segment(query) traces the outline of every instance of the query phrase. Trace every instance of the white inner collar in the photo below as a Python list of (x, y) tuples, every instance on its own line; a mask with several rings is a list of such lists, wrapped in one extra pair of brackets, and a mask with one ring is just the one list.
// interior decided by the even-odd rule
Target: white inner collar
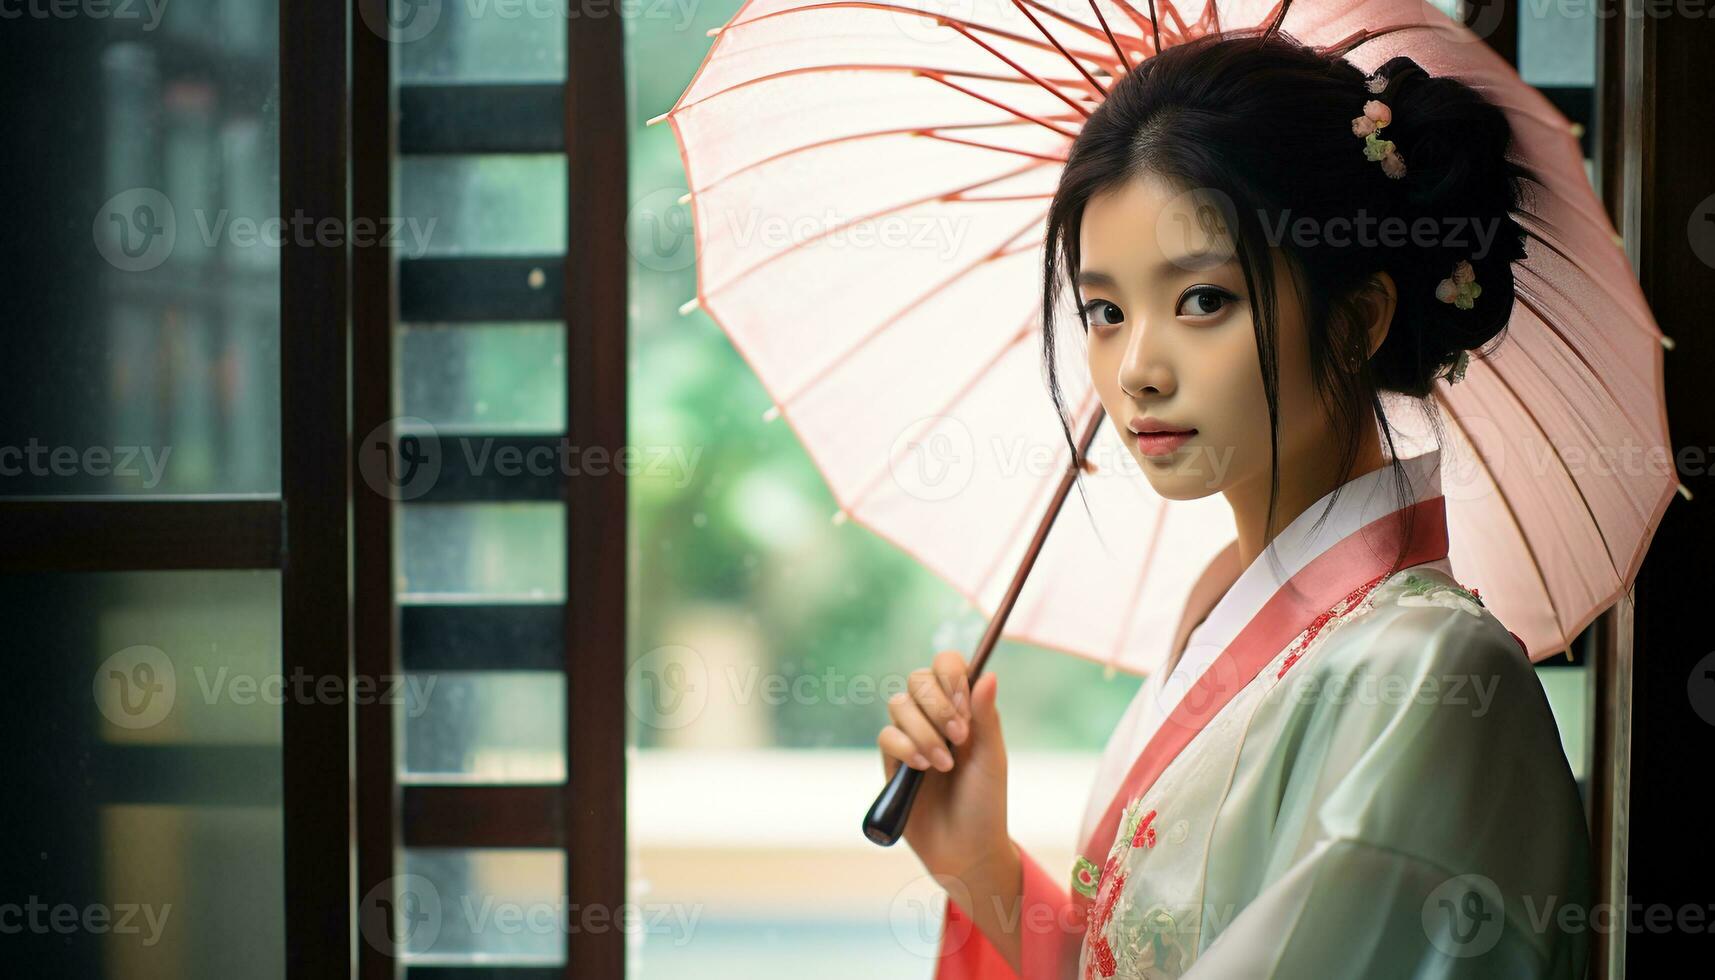
[[(1286, 581), (1331, 547), (1368, 524), (1402, 508), (1390, 464), (1347, 481), (1338, 489), (1339, 497), (1321, 527), (1311, 530), (1336, 491), (1331, 490), (1296, 517), (1249, 565), (1199, 626), (1192, 631), (1174, 676), (1184, 669), (1197, 673), (1224, 650)], [(1439, 451), (1435, 449), (1401, 461), (1409, 485), (1407, 507), (1440, 493)], [(1285, 578), (1278, 578), (1270, 553), (1277, 557)]]

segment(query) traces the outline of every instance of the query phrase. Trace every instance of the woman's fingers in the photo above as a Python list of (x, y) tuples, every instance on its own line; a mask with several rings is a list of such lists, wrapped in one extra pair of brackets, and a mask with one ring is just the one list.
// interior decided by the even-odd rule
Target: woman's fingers
[(962, 745), (970, 738), (973, 701), (965, 660), (957, 651), (944, 651), (936, 657), (931, 666), (912, 672), (907, 681), (907, 690), (889, 698), (888, 708), (893, 724), (883, 729), (877, 740), (885, 759), (894, 760), (921, 770), (931, 766), (944, 773), (954, 767), (954, 758), (947, 744)]
[(911, 673), (907, 680), (907, 691), (930, 722), (946, 741), (950, 741), (955, 745), (961, 744), (969, 734), (968, 716), (963, 716), (954, 706), (952, 692), (947, 689), (943, 676), (933, 668), (922, 668)]
[(971, 691), (966, 663), (960, 652), (949, 650), (937, 655), (932, 665), (932, 669), (948, 701), (954, 717), (948, 721), (946, 732), (955, 745), (963, 744), (970, 731), (969, 724), (971, 720)]
[[(895, 694), (889, 701), (889, 710), (893, 723), (909, 737), (918, 751), (928, 758), (937, 769), (943, 772), (950, 771), (953, 765), (953, 759), (943, 740), (942, 734), (932, 722), (914, 696), (922, 689), (913, 676), (912, 690)], [(929, 679), (930, 686), (935, 684), (932, 675)]]
[(927, 770), (931, 763), (917, 748), (913, 740), (897, 727), (890, 725), (884, 727), (878, 735), (877, 743), (884, 756), (890, 762), (885, 766), (887, 778), (891, 778), (897, 763), (902, 763), (919, 770)]

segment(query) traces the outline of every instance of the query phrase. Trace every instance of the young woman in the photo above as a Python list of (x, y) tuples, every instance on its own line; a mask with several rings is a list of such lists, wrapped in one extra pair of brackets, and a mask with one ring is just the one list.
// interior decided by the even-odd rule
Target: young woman
[(1149, 677), (1110, 739), (1085, 811), (1075, 868), (1046, 870), (1011, 840), (1006, 819), (1006, 759), (993, 674), (969, 686), (961, 656), (943, 652), (890, 707), (892, 722), (878, 736), (888, 774), (900, 763), (928, 770), (904, 838), (950, 892), (938, 976), (1214, 978), (1582, 977), (1586, 958), (1591, 862), (1582, 808), (1544, 693), (1518, 640), (1451, 574), (1438, 451), (1400, 458), (1381, 393), (1433, 415), (1433, 379), (1461, 375), (1466, 352), (1500, 340), (1514, 303), (1511, 263), (1523, 256), (1523, 233), (1512, 217), (1532, 178), (1506, 159), (1511, 134), (1504, 114), (1469, 87), (1396, 57), (1373, 74), (1274, 34), (1207, 39), (1168, 49), (1116, 84), (1075, 141), (1048, 215), (1043, 334), (1054, 401), (1055, 313), (1064, 286), (1074, 290), (1091, 381), (1154, 490), (1173, 500), (1223, 493), (1237, 521), (1237, 540), (1206, 569), (1175, 632), (1175, 661)]

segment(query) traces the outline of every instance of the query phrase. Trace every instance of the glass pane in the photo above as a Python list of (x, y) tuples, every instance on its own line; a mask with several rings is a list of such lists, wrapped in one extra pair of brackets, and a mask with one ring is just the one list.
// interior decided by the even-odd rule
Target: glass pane
[(562, 598), (564, 594), (564, 506), (556, 502), (538, 503), (482, 504), (410, 504), (400, 508), (401, 567), (403, 571), (401, 602), (421, 602), (447, 598), (530, 599)]
[(272, 493), (279, 487), (278, 345), (279, 237), (264, 234), (278, 219), (277, 3), (273, 0), (203, 0), (195, 3), (112, 5), (108, 16), (9, 16), (0, 35), (1, 85), (30, 95), (10, 107), (9, 125), (29, 134), (31, 190), (10, 200), (3, 259), (13, 285), (0, 309), (8, 323), (21, 325), (0, 351), (0, 494), (131, 493)]
[(1518, 7), (1519, 23), (1519, 71), (1524, 80), (1538, 86), (1593, 86), (1595, 78), (1596, 44), (1596, 20), (1593, 3), (1558, 4), (1520, 3)]
[(397, 389), (400, 415), (427, 420), (444, 434), (464, 430), (495, 434), (516, 432), (557, 433), (565, 429), (565, 328), (561, 323), (470, 324), (466, 325), (413, 325), (399, 328)]
[(420, 244), (431, 255), (487, 255), (562, 254), (567, 249), (566, 168), (563, 154), (406, 157), (398, 163), (400, 198), (406, 227), (419, 230), (411, 245), (411, 254), (416, 255)]
[(558, 672), (447, 672), (411, 673), (406, 690), (404, 753), (405, 780), (415, 783), (560, 783), (565, 781), (565, 675)]
[(7, 675), (0, 724), (8, 755), (6, 798), (17, 805), (7, 808), (7, 847), (0, 849), (0, 879), (18, 902), (32, 895), (48, 909), (42, 929), (6, 930), (4, 959), (8, 975), (87, 977), (277, 978), (284, 976), (281, 704), (295, 690), (281, 673), (278, 572), (156, 572), (5, 577), (0, 580), (0, 613), (9, 625)]
[(405, 851), (401, 899), (394, 907), (412, 913), (403, 930), (407, 963), (460, 965), (499, 961), (508, 964), (561, 964), (565, 958), (568, 905), (565, 888), (566, 858), (564, 851), (543, 849), (414, 849)]
[(398, 76), (405, 83), (471, 81), (514, 82), (562, 82), (566, 76), (566, 0), (491, 0), (485, 3), (449, 3), (426, 6), (415, 0), (393, 0)]
[(1587, 666), (1567, 667), (1539, 667), (1537, 674), (1543, 685), (1561, 735), (1562, 745), (1575, 779), (1582, 781), (1588, 772), (1589, 675)]

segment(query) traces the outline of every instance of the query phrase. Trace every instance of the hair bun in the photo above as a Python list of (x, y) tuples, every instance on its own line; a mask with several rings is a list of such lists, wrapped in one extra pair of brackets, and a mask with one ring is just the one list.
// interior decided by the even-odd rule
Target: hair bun
[[(1524, 198), (1524, 184), (1535, 176), (1512, 158), (1512, 126), (1503, 111), (1458, 78), (1432, 76), (1408, 56), (1398, 56), (1379, 67), (1373, 77), (1386, 81), (1380, 92), (1363, 91), (1358, 97), (1380, 99), (1393, 113), (1387, 132), (1405, 163), (1405, 173), (1398, 183), (1397, 212), (1411, 227), (1435, 228), (1433, 235), (1412, 235), (1395, 275), (1400, 297), (1389, 339), (1378, 349), (1373, 365), (1382, 386), (1423, 396), (1442, 367), (1451, 366), (1461, 352), (1477, 349), (1498, 337), (1509, 321), (1514, 300), (1513, 263), (1525, 256), (1525, 232), (1514, 217)], [(1441, 281), (1452, 279), (1460, 262), (1468, 262), (1481, 293), (1466, 309), (1456, 304)], [(1425, 361), (1434, 368), (1426, 376)]]

